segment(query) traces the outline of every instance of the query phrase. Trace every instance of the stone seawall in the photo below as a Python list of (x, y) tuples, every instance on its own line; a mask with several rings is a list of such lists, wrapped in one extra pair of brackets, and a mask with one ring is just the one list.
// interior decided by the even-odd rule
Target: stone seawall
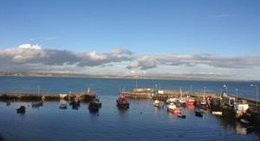
[(57, 101), (63, 99), (67, 100), (71, 100), (76, 99), (83, 100), (87, 101), (92, 99), (96, 97), (97, 96), (93, 93), (84, 93), (66, 94), (37, 94), (19, 93), (4, 93), (0, 94), (0, 100), (5, 101), (40, 101), (38, 100), (47, 101)]

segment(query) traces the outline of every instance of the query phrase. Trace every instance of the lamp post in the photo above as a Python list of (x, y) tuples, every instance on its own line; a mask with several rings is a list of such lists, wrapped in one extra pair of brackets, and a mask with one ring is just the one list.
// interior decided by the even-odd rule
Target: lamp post
[(251, 84), (249, 85), (256, 88), (256, 108), (258, 112), (258, 86), (253, 84)]
[(224, 89), (226, 94), (228, 95), (228, 89), (226, 85), (223, 85)]

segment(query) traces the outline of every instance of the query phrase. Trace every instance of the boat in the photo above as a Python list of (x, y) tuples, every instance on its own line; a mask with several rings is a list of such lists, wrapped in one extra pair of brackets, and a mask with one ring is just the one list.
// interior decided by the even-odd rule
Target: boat
[(80, 106), (80, 100), (76, 99), (73, 100), (68, 104), (73, 107), (72, 108), (72, 109), (77, 110), (78, 110), (78, 109)]
[(240, 123), (247, 125), (251, 124), (253, 121), (252, 114), (248, 113), (243, 113), (241, 117), (240, 118)]
[(185, 119), (186, 117), (186, 115), (180, 114), (178, 114), (177, 117)]
[(187, 98), (186, 102), (186, 106), (193, 106), (195, 103), (195, 99), (190, 97), (188, 98)]
[(176, 98), (168, 98), (166, 101), (167, 105), (168, 104), (176, 102)]
[(179, 107), (178, 109), (174, 103), (170, 103), (167, 107), (167, 111), (174, 114), (181, 114), (182, 112), (182, 111)]
[(120, 95), (116, 102), (117, 102), (117, 106), (118, 108), (127, 109), (129, 108), (129, 103), (124, 95)]
[(95, 98), (95, 100), (94, 98), (92, 102), (95, 103), (100, 109), (102, 106), (102, 104), (98, 98)]
[(203, 98), (200, 103), (202, 105), (206, 105), (207, 103), (206, 99), (204, 98)]
[(43, 106), (43, 102), (41, 101), (36, 101), (32, 102), (32, 107), (34, 108), (38, 107)]
[(200, 106), (199, 104), (200, 109), (207, 110), (208, 108), (208, 104), (206, 99), (204, 97), (200, 102)]
[(203, 117), (203, 114), (200, 110), (196, 109), (195, 112), (195, 116), (199, 117)]
[(184, 98), (180, 98), (182, 99), (179, 99), (180, 106), (186, 106), (186, 100)]
[(67, 105), (65, 104), (60, 104), (60, 107), (58, 108), (63, 109), (67, 109)]
[(60, 100), (60, 104), (59, 108), (62, 109), (67, 109), (67, 101), (63, 100)]
[(17, 113), (25, 113), (26, 110), (24, 109), (26, 109), (25, 106), (19, 106), (21, 107), (17, 109)]
[(83, 101), (86, 102), (90, 102), (94, 99), (96, 98), (96, 94), (92, 92), (90, 88), (87, 88), (86, 92), (83, 96)]
[(94, 102), (90, 102), (88, 106), (89, 111), (92, 112), (99, 112), (100, 105), (99, 104)]
[(162, 101), (157, 100), (156, 99), (153, 103), (154, 106), (160, 108), (162, 108), (164, 104)]
[(221, 111), (212, 111), (213, 116), (214, 115), (221, 116), (223, 115), (223, 112)]

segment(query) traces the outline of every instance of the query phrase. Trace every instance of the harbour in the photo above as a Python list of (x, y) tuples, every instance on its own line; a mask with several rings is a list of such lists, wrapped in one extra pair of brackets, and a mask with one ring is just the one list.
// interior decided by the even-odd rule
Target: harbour
[[(173, 103), (179, 107), (182, 106), (186, 107), (187, 106), (193, 106), (198, 109), (199, 108), (201, 109), (201, 106), (205, 106), (202, 109), (210, 111), (214, 115), (228, 116), (236, 120), (240, 120), (245, 115), (250, 114), (252, 117), (251, 121), (247, 121), (252, 125), (259, 126), (260, 120), (259, 106), (256, 101), (244, 98), (239, 97), (227, 96), (223, 96), (223, 94), (201, 93), (197, 92), (192, 94), (188, 91), (176, 90), (155, 90), (151, 88), (136, 88), (131, 91), (123, 91), (119, 94), (127, 98), (142, 99), (150, 99), (158, 103), (153, 105), (157, 106), (156, 107), (160, 108), (164, 105), (168, 104)], [(93, 101), (97, 96), (95, 93), (91, 92), (91, 88), (87, 88), (86, 92), (79, 93), (59, 94), (40, 94), (42, 95), (36, 94), (0, 94), (0, 100), (7, 102), (7, 105), (12, 102), (19, 101), (25, 101), (32, 102), (32, 107), (41, 106), (44, 101), (62, 101), (60, 108), (68, 108), (62, 103), (67, 103), (66, 101), (73, 104), (77, 101), (79, 102), (77, 103), (84, 102), (84, 103)], [(186, 103), (189, 97), (195, 100), (190, 104)], [(230, 101), (228, 101), (231, 97), (233, 101), (232, 101), (234, 105), (230, 105)], [(170, 99), (176, 99), (172, 102), (166, 102)], [(201, 104), (204, 99), (205, 101), (204, 105)], [(98, 107), (93, 111), (98, 111)], [(179, 101), (183, 100), (183, 102)], [(40, 105), (39, 102), (36, 101), (40, 101)], [(92, 103), (89, 104), (92, 105)], [(126, 106), (129, 107), (129, 105)]]
[[(102, 79), (52, 78), (48, 79), (44, 78), (14, 78), (8, 78), (4, 81), (10, 84), (15, 82), (19, 88), (22, 84), (28, 85), (24, 89), (28, 87), (37, 86), (33, 91), (26, 93), (36, 96), (43, 96), (47, 97), (52, 94), (53, 99), (45, 99), (42, 106), (36, 107), (32, 107), (32, 100), (18, 99), (11, 101), (9, 106), (5, 101), (1, 100), (0, 105), (0, 134), (7, 140), (57, 140), (118, 140), (122, 139), (127, 140), (177, 140), (259, 140), (260, 133), (258, 126), (249, 126), (241, 123), (237, 120), (228, 116), (214, 115), (217, 113), (205, 112), (201, 118), (195, 115), (196, 106), (180, 106), (182, 113), (186, 117), (182, 118), (175, 114), (168, 112), (166, 102), (162, 108), (155, 107), (153, 104), (155, 97), (145, 98), (143, 97), (139, 98), (136, 96), (131, 98), (126, 96), (129, 102), (129, 109), (118, 109), (116, 102), (122, 91), (122, 87), (129, 86), (125, 92), (131, 92), (135, 87), (135, 81), (130, 79)], [(61, 109), (60, 106), (62, 99), (60, 94), (71, 94), (71, 100), (78, 96), (86, 94), (88, 86), (92, 89), (91, 90), (100, 101), (102, 105), (98, 112), (91, 112), (88, 108), (88, 102), (80, 102), (79, 108), (74, 108), (70, 103), (69, 98), (63, 97), (68, 107), (65, 109)], [(179, 97), (180, 91), (180, 86), (172, 87), (178, 84), (184, 83), (183, 81), (147, 80), (139, 80), (139, 88), (150, 88), (159, 82), (161, 86), (160, 90), (174, 90)], [(183, 98), (192, 93), (200, 97), (208, 97), (207, 93), (214, 94), (211, 91), (202, 89), (202, 91), (197, 91), (193, 82), (193, 92), (189, 91), (182, 86)], [(47, 88), (52, 89), (57, 82), (59, 83), (59, 87), (55, 86), (58, 89), (64, 88), (64, 91), (50, 93), (43, 89)], [(22, 105), (26, 106), (26, 112), (23, 114), (16, 113), (16, 109)], [(210, 82), (210, 85), (206, 85), (208, 89), (213, 85), (219, 84)], [(27, 94), (23, 92), (18, 93), (14, 91), (13, 95)], [(76, 91), (71, 90), (73, 87), (83, 88)], [(75, 84), (68, 88), (64, 86), (72, 83)], [(50, 81), (51, 79), (52, 83), (45, 85), (45, 81)], [(201, 82), (200, 87), (205, 85), (208, 82)], [(11, 94), (7, 91), (2, 91), (2, 94)], [(41, 88), (38, 94), (37, 85)], [(8, 86), (0, 88), (3, 90), (8, 88)], [(256, 101), (252, 100), (252, 105)], [(215, 93), (218, 95), (222, 93)], [(184, 81), (189, 84), (190, 82)]]

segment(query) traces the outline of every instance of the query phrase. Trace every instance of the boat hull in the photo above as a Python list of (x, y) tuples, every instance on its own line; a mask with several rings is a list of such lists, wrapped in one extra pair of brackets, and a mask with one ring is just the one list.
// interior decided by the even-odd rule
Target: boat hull
[(195, 116), (199, 117), (203, 117), (203, 116), (202, 112), (196, 110), (195, 112)]
[(195, 103), (195, 99), (188, 99), (186, 102), (186, 106), (193, 106)]
[(167, 108), (167, 112), (175, 114), (181, 114), (182, 112), (182, 110), (178, 108), (173, 109), (175, 108)]
[(89, 104), (88, 108), (90, 112), (99, 112), (99, 110), (100, 106), (98, 104), (94, 103), (89, 103)]
[(129, 108), (129, 103), (121, 103), (117, 101), (117, 106), (118, 108), (127, 109)]
[(164, 104), (162, 101), (157, 101), (157, 100), (153, 102), (153, 104), (155, 107), (162, 108)]

